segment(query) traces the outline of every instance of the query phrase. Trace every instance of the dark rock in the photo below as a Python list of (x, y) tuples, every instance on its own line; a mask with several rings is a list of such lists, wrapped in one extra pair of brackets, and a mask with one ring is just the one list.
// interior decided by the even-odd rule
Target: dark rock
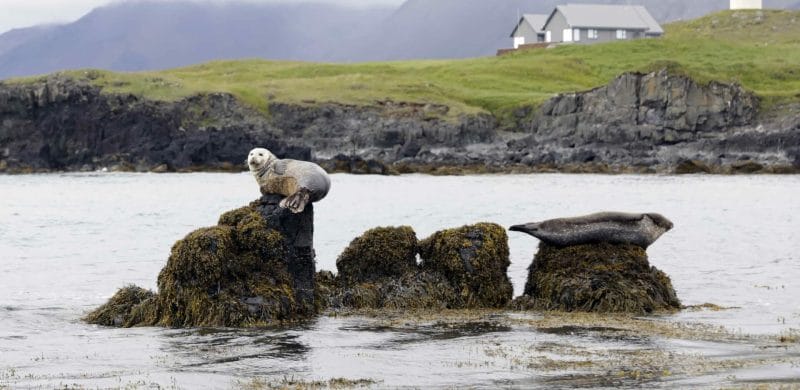
[(419, 243), (422, 270), (442, 274), (459, 293), (458, 307), (474, 308), (481, 307), (504, 307), (513, 297), (513, 287), (507, 275), (507, 269), (510, 264), (509, 256), (508, 241), (505, 229), (498, 225), (486, 223), (479, 224), (441, 231), (436, 233)]
[(596, 312), (620, 312), (642, 314), (662, 310), (675, 310), (681, 307), (668, 276), (649, 264), (645, 250), (639, 246), (628, 244), (612, 244), (604, 243), (559, 247), (541, 243), (530, 267), (524, 294), (511, 305), (518, 309), (553, 310)]
[(675, 168), (674, 173), (679, 174), (688, 174), (707, 173), (711, 173), (711, 168), (706, 164), (701, 161), (697, 160), (684, 160), (679, 162)]
[(413, 229), (407, 226), (401, 227), (385, 227), (371, 229), (358, 238), (354, 239), (338, 258), (336, 264), (342, 282), (348, 285), (363, 282), (374, 282), (384, 278), (398, 278), (409, 273), (417, 273), (416, 255), (417, 251), (417, 238)]
[(748, 155), (764, 166), (788, 166), (792, 164), (790, 150), (800, 144), (800, 132), (793, 130), (800, 121), (796, 115), (757, 121), (759, 105), (757, 97), (736, 84), (713, 83), (700, 84), (685, 76), (671, 73), (667, 69), (647, 74), (635, 73), (623, 74), (605, 86), (584, 92), (559, 95), (544, 103), (529, 124), (529, 136), (508, 143), (510, 151), (524, 156), (523, 163), (527, 165), (549, 165), (563, 171), (573, 163), (581, 166), (609, 164), (612, 171), (620, 171), (619, 167), (641, 167), (663, 172), (691, 173), (704, 172), (725, 172), (722, 168)]
[(373, 159), (366, 160), (360, 157), (354, 156), (348, 156), (340, 154), (330, 159), (319, 161), (319, 165), (329, 173), (371, 174), (380, 175), (388, 175), (394, 173), (392, 169), (380, 161)]
[[(158, 293), (154, 296), (137, 295), (146, 299), (134, 305), (121, 306), (115, 302), (131, 294), (117, 294), (110, 302), (88, 316), (86, 320), (91, 323), (129, 327), (158, 325), (172, 327), (219, 326), (233, 327), (256, 326), (301, 320), (316, 313), (314, 283), (313, 220), (313, 207), (307, 207), (301, 214), (294, 214), (277, 206), (282, 196), (267, 195), (247, 206), (221, 215), (218, 226), (198, 229), (174, 244), (170, 257), (158, 277)], [(108, 315), (102, 313), (110, 306), (123, 308), (122, 321), (107, 321)]]
[(267, 147), (278, 156), (308, 160), (312, 156), (308, 147), (288, 144), (280, 138), (280, 132), (272, 127), (261, 114), (237, 101), (232, 95), (219, 93), (192, 96), (175, 102), (149, 101), (133, 95), (106, 94), (87, 82), (59, 76), (48, 76), (32, 83), (0, 84), (0, 149), (8, 151), (6, 159), (7, 170), (78, 170), (86, 164), (122, 171), (135, 171), (137, 165), (146, 169), (165, 164), (178, 171), (196, 169), (244, 170), (243, 158), (255, 145)]
[(737, 161), (731, 164), (731, 169), (733, 173), (748, 174), (755, 173), (763, 170), (764, 166), (756, 162), (747, 160)]

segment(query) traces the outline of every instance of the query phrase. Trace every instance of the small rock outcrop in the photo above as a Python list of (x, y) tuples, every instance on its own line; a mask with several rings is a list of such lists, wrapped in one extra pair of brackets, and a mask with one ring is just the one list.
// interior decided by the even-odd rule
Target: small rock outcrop
[(674, 310), (680, 308), (680, 303), (669, 278), (666, 274), (649, 264), (646, 248), (672, 227), (672, 222), (657, 213), (640, 214), (607, 212), (572, 218), (563, 218), (511, 227), (513, 231), (525, 232), (541, 239), (539, 248), (529, 268), (529, 273), (523, 296), (516, 299), (511, 306), (520, 309), (577, 311), (609, 313), (618, 312), (643, 314), (661, 310)]
[(380, 227), (369, 230), (359, 237), (353, 240), (336, 261), (339, 276), (344, 284), (349, 284), (378, 281), (384, 278), (399, 278), (406, 274), (418, 272), (416, 258), (418, 242), (416, 235), (411, 227), (404, 226), (402, 227)]
[(679, 310), (681, 306), (669, 277), (665, 273), (650, 265), (645, 250), (638, 246), (630, 244), (615, 244), (603, 243), (561, 247), (541, 243), (531, 265), (523, 296), (516, 299), (511, 306), (520, 309), (575, 311), (610, 313), (618, 312), (643, 314), (661, 310)]
[[(503, 228), (494, 224), (482, 223), (460, 228), (441, 231), (422, 241), (418, 241), (411, 227), (393, 227), (373, 229), (352, 241), (337, 260), (338, 276), (325, 271), (316, 274), (319, 287), (318, 298), (321, 306), (336, 309), (418, 309), (501, 308), (512, 299), (513, 290), (506, 273), (510, 263), (506, 235)], [(417, 264), (416, 257), (418, 253), (422, 259), (421, 264)]]
[(158, 294), (135, 287), (122, 288), (109, 302), (86, 316), (86, 322), (108, 326), (160, 326), (175, 327), (220, 326), (230, 327), (259, 326), (300, 320), (316, 314), (314, 283), (313, 208), (310, 204), (301, 214), (294, 214), (277, 206), (282, 196), (266, 195), (248, 206), (227, 212), (221, 216), (217, 226), (202, 228), (190, 233), (174, 245), (167, 263), (158, 276)]
[(513, 295), (513, 287), (507, 275), (507, 270), (510, 264), (507, 234), (501, 226), (489, 223), (482, 223), (441, 231), (420, 242), (421, 268), (426, 271), (441, 273), (457, 290), (460, 306), (469, 308), (488, 307), (503, 307), (508, 303)]
[(696, 140), (702, 134), (726, 131), (731, 128), (751, 124), (755, 119), (759, 103), (755, 96), (738, 85), (713, 82), (703, 85), (687, 77), (671, 73), (666, 69), (647, 74), (635, 73), (622, 74), (607, 85), (587, 92), (558, 95), (544, 104), (532, 124), (532, 129), (539, 140), (559, 140), (562, 145), (576, 144), (605, 143), (623, 146), (626, 142), (648, 141), (657, 144)]

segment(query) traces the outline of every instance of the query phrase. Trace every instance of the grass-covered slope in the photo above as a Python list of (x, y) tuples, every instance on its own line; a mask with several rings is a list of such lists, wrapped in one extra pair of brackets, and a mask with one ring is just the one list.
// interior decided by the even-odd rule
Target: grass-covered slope
[(326, 102), (369, 104), (385, 99), (449, 105), (451, 115), (488, 111), (502, 117), (518, 106), (539, 104), (556, 93), (588, 89), (603, 85), (619, 74), (628, 71), (644, 71), (666, 66), (701, 80), (736, 81), (759, 95), (767, 107), (783, 102), (800, 101), (800, 11), (726, 11), (695, 20), (667, 25), (664, 38), (591, 45), (565, 45), (554, 49), (519, 52), (507, 56), (464, 60), (415, 61), (349, 64), (324, 64), (254, 60), (240, 61), (219, 61), (183, 68), (154, 72), (132, 73), (116, 73), (100, 71), (72, 71), (70, 75), (89, 78), (109, 92), (133, 93), (160, 100), (173, 100), (200, 92), (229, 92), (266, 113), (269, 101), (301, 103)]

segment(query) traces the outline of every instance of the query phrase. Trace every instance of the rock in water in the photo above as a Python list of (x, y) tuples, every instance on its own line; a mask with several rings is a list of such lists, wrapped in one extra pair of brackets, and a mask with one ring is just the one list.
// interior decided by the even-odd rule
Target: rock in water
[[(313, 207), (309, 204), (302, 213), (296, 214), (277, 205), (283, 197), (279, 195), (266, 195), (248, 206), (225, 213), (220, 217), (218, 226), (199, 229), (189, 234), (173, 246), (170, 257), (158, 277), (159, 293), (151, 297), (138, 291), (122, 289), (109, 303), (86, 316), (86, 322), (104, 325), (125, 326), (150, 326), (155, 325), (175, 327), (216, 326), (234, 327), (255, 326), (300, 320), (315, 314), (314, 292)], [(120, 308), (112, 315), (102, 315), (111, 307)]]
[(479, 223), (479, 224), (441, 231), (420, 242), (421, 268), (426, 271), (442, 273), (459, 293), (459, 301), (456, 307), (475, 308), (496, 308), (505, 306), (513, 297), (513, 287), (507, 275), (507, 269), (510, 264), (507, 234), (501, 226), (490, 223)]
[(92, 312), (85, 317), (85, 321), (94, 324), (109, 326), (126, 327), (133, 326), (138, 318), (134, 313), (140, 313), (144, 307), (152, 307), (152, 300), (155, 295), (153, 292), (136, 286), (128, 286), (120, 289), (108, 302)]
[[(433, 309), (496, 308), (503, 307), (511, 298), (514, 290), (505, 272), (510, 263), (505, 229), (495, 224), (483, 223), (439, 232), (418, 243), (414, 231), (409, 227), (375, 228), (354, 239), (337, 260), (338, 276), (325, 272), (317, 273), (317, 281), (321, 287), (318, 300), (320, 306), (335, 309)], [(422, 256), (422, 264), (416, 264), (417, 252)]]
[(408, 273), (418, 273), (416, 261), (417, 245), (418, 240), (415, 233), (411, 227), (404, 226), (402, 227), (382, 227), (371, 229), (355, 239), (351, 243), (337, 259), (336, 264), (341, 280), (346, 284), (351, 284), (365, 282), (374, 282), (386, 277), (393, 278), (399, 278)]
[(620, 244), (602, 243), (558, 247), (542, 242), (529, 269), (529, 274), (523, 296), (516, 299), (512, 306), (519, 309), (552, 310), (598, 312), (619, 312), (643, 314), (661, 310), (674, 310), (680, 308), (680, 304), (669, 278), (666, 274), (649, 264), (647, 254), (641, 246), (630, 244)]
[(451, 307), (457, 296), (454, 289), (442, 274), (420, 271), (416, 260), (418, 241), (414, 230), (406, 225), (401, 227), (380, 227), (369, 230), (353, 240), (336, 261), (338, 274), (335, 278), (331, 273), (324, 271), (318, 273), (317, 280), (321, 290), (318, 298), (320, 306), (336, 309), (442, 309)]

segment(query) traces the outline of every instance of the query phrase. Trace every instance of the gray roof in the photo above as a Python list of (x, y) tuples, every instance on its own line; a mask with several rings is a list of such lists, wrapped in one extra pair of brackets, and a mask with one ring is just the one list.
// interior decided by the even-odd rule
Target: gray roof
[[(663, 34), (663, 30), (644, 6), (624, 5), (567, 4), (559, 6), (552, 12), (561, 12), (564, 16), (571, 27), (577, 27), (611, 29), (622, 29), (643, 30), (650, 34)], [(553, 16), (551, 14), (547, 21)]]
[(545, 14), (523, 14), (514, 30), (512, 31), (511, 36), (513, 37), (519, 27), (520, 23), (526, 22), (533, 28), (535, 32), (540, 33), (544, 33), (544, 26), (548, 20), (549, 15)]

